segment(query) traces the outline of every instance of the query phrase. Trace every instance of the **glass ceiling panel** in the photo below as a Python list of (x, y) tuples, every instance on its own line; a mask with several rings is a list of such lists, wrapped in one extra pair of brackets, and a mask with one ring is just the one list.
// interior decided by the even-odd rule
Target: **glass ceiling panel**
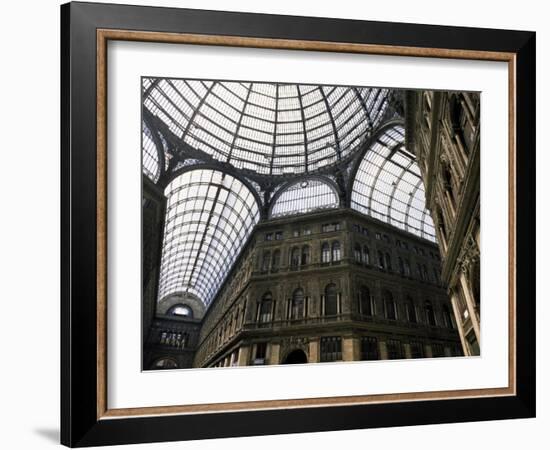
[(335, 190), (327, 183), (315, 178), (315, 179), (302, 180), (287, 186), (276, 200), (272, 208), (271, 213), (271, 218), (297, 214), (301, 214), (321, 209), (333, 208), (337, 208), (339, 204), (338, 196)]
[(358, 168), (353, 185), (351, 197), (351, 206), (358, 211), (435, 242), (435, 233), (433, 223), (429, 213), (425, 206), (424, 186), (414, 156), (407, 151), (404, 146), (404, 129), (400, 126), (396, 126), (385, 131), (377, 140), (366, 153)]
[(237, 168), (244, 168), (268, 175), (297, 174), (312, 172), (333, 163), (357, 150), (361, 142), (381, 121), (387, 106), (387, 89), (304, 85), (296, 84), (212, 81), (165, 79), (144, 79), (143, 83), (146, 90), (145, 107), (154, 115), (158, 116), (174, 134), (191, 146), (220, 161), (229, 163)]
[(207, 305), (211, 302), (259, 218), (259, 209), (252, 192), (238, 179), (219, 171), (206, 169), (185, 172), (176, 178), (166, 187), (165, 194), (167, 198), (166, 215), (159, 287), (159, 301), (168, 295), (177, 292), (187, 292), (195, 295)]
[(150, 130), (144, 122), (142, 122), (142, 154), (143, 158), (142, 165), (142, 170), (152, 181), (156, 183), (160, 176), (159, 153), (156, 145), (154, 141)]

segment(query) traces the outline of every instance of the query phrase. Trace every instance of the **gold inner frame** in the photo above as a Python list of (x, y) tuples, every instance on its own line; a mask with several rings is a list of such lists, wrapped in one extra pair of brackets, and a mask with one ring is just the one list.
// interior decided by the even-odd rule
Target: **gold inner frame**
[[(516, 235), (515, 134), (516, 124), (516, 53), (380, 45), (368, 44), (257, 38), (230, 36), (166, 33), (106, 29), (97, 29), (97, 187), (97, 341), (97, 420), (136, 416), (211, 413), (251, 410), (282, 409), (398, 402), (506, 396), (516, 395)], [(296, 50), (372, 54), (398, 56), (481, 60), (507, 62), (509, 78), (509, 137), (508, 199), (509, 209), (508, 235), (509, 257), (509, 298), (508, 387), (480, 389), (437, 391), (388, 394), (254, 401), (192, 405), (157, 406), (132, 408), (109, 409), (107, 403), (107, 219), (107, 46), (108, 40), (149, 42)]]

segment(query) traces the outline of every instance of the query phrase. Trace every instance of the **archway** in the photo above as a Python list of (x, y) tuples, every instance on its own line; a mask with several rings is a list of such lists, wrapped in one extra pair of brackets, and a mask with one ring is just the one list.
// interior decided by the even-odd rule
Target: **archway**
[(283, 362), (283, 364), (303, 364), (307, 363), (307, 357), (304, 351), (300, 349), (295, 349), (288, 354)]

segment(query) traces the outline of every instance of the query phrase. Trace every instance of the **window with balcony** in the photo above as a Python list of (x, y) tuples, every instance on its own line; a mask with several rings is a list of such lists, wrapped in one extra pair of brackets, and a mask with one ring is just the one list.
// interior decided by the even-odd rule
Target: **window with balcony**
[(340, 243), (337, 241), (336, 241), (332, 243), (332, 260), (333, 262), (337, 262), (341, 260), (341, 250)]
[(325, 316), (334, 316), (338, 314), (338, 299), (336, 287), (335, 285), (331, 283), (325, 287)]
[(310, 262), (310, 249), (308, 245), (302, 247), (301, 260), (301, 265), (304, 266), (308, 265)]
[(321, 253), (321, 257), (322, 263), (328, 263), (330, 262), (331, 254), (330, 247), (328, 243), (324, 243), (322, 244)]
[(416, 308), (413, 298), (411, 296), (407, 296), (406, 305), (407, 311), (408, 321), (412, 323), (417, 323), (417, 319)]
[(396, 320), (397, 318), (397, 314), (396, 305), (393, 296), (393, 294), (387, 289), (383, 291), (383, 295), (386, 317), (386, 318), (392, 320)]
[(363, 316), (373, 316), (373, 304), (369, 288), (366, 286), (361, 286), (360, 293), (360, 311)]
[(430, 300), (426, 301), (424, 307), (426, 316), (426, 320), (429, 326), (436, 326), (436, 322), (434, 310), (432, 305), (430, 301), (428, 301)]
[(290, 315), (290, 319), (300, 319), (304, 317), (304, 293), (303, 289), (299, 288), (294, 291), (291, 302)]
[(259, 322), (264, 323), (271, 322), (272, 318), (272, 311), (273, 301), (271, 292), (266, 292), (263, 296), (260, 303), (259, 314)]
[(361, 263), (362, 261), (361, 249), (360, 245), (356, 244), (354, 248), (354, 259), (357, 263)]

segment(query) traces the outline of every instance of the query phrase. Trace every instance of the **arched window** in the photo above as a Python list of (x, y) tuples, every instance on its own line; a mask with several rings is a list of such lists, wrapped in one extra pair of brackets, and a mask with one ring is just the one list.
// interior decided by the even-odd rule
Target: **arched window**
[(402, 275), (404, 275), (404, 266), (403, 259), (400, 257), (398, 257), (398, 263), (399, 273)]
[(360, 311), (362, 315), (367, 316), (373, 316), (373, 311), (371, 297), (369, 288), (363, 285), (360, 290)]
[(302, 247), (301, 264), (302, 265), (308, 265), (310, 262), (310, 249), (308, 245)]
[(273, 305), (272, 295), (269, 291), (263, 295), (260, 303), (259, 316), (258, 318), (260, 323), (270, 322), (272, 317), (272, 303)]
[(354, 258), (356, 262), (361, 263), (362, 259), (361, 250), (361, 248), (359, 244), (356, 244), (354, 248)]
[(379, 249), (378, 254), (378, 262), (379, 268), (384, 269), (385, 267), (384, 255)]
[(193, 310), (187, 305), (179, 304), (171, 307), (168, 312), (168, 315), (172, 315), (184, 317), (193, 318)]
[(158, 370), (173, 369), (177, 369), (178, 365), (176, 361), (170, 358), (163, 358), (156, 360), (153, 364), (152, 368)]
[(454, 328), (451, 316), (450, 311), (447, 305), (443, 305), (442, 311), (443, 313), (443, 317), (445, 324), (446, 327), (450, 329), (452, 329)]
[(327, 285), (325, 289), (325, 315), (328, 316), (338, 315), (338, 301), (336, 287), (333, 283)]
[(295, 268), (299, 266), (300, 262), (300, 251), (298, 247), (294, 247), (291, 251), (291, 267), (293, 267)]
[(413, 299), (409, 296), (407, 296), (407, 300), (406, 304), (407, 308), (407, 313), (409, 322), (413, 323), (417, 323), (417, 317), (415, 304)]
[(397, 319), (397, 315), (396, 306), (393, 297), (392, 293), (388, 290), (384, 290), (383, 293), (384, 304), (386, 313), (386, 318), (391, 320), (395, 320)]
[(389, 253), (386, 253), (385, 256), (385, 263), (386, 269), (391, 271), (392, 269), (391, 257)]
[(281, 254), (280, 250), (276, 250), (273, 252), (272, 265), (272, 271), (276, 272), (279, 268), (281, 256)]
[(290, 319), (298, 319), (303, 318), (304, 314), (304, 293), (303, 289), (299, 288), (294, 291), (291, 302)]
[(336, 241), (332, 243), (332, 261), (335, 262), (340, 261), (341, 259), (341, 252), (340, 243), (337, 241)]
[(330, 262), (330, 248), (329, 244), (325, 242), (325, 243), (322, 244), (321, 252), (322, 258), (322, 263), (326, 263)]
[(269, 266), (271, 257), (271, 253), (268, 251), (267, 251), (263, 253), (262, 266), (261, 268), (262, 272), (266, 272), (269, 270)]
[(364, 245), (363, 248), (363, 263), (368, 264), (370, 264), (370, 254), (368, 246)]
[(317, 210), (335, 208), (339, 207), (339, 198), (337, 192), (329, 183), (317, 178), (313, 178), (295, 182), (283, 188), (283, 191), (278, 193), (274, 203), (272, 207), (270, 217), (272, 218), (298, 214), (302, 214)]
[(435, 315), (433, 307), (430, 301), (426, 301), (425, 304), (425, 310), (427, 323), (431, 326), (435, 326), (436, 324)]

